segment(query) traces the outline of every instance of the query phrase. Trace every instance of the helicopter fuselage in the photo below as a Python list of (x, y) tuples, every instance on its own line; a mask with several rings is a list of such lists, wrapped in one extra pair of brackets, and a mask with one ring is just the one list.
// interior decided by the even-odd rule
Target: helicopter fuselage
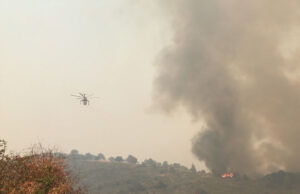
[(84, 96), (82, 100), (80, 102), (84, 103), (82, 104), (84, 105), (88, 105), (89, 103), (89, 99), (88, 101), (87, 97)]
[(73, 96), (80, 100), (80, 104), (83, 104), (84, 106), (89, 105), (89, 102), (88, 97), (92, 95), (87, 96), (87, 95), (83, 93), (79, 93), (79, 95), (70, 95)]

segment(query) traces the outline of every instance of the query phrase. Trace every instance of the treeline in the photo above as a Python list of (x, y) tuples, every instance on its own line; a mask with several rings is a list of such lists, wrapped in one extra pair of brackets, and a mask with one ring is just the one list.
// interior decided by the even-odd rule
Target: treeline
[(194, 164), (192, 164), (190, 168), (188, 168), (178, 163), (172, 163), (170, 164), (166, 161), (162, 162), (158, 162), (150, 158), (140, 162), (138, 160), (135, 156), (129, 154), (127, 158), (123, 158), (122, 156), (110, 157), (106, 158), (104, 154), (100, 153), (96, 155), (94, 155), (90, 153), (83, 154), (79, 153), (79, 151), (75, 149), (74, 149), (68, 154), (59, 153), (59, 155), (66, 158), (70, 160), (84, 160), (93, 161), (112, 162), (116, 162), (123, 163), (134, 164), (138, 165), (142, 167), (149, 167), (167, 169), (171, 171), (171, 172), (176, 170), (185, 171), (190, 171), (194, 173), (198, 173), (202, 175), (206, 174), (205, 170), (200, 170), (202, 171), (197, 172), (196, 168)]
[[(147, 159), (139, 163), (135, 156), (129, 155), (128, 157), (124, 158), (120, 156), (113, 157), (109, 157), (105, 160), (95, 156), (93, 158), (88, 154), (80, 154), (77, 152), (73, 152), (65, 156), (69, 159), (74, 173), (79, 175), (80, 179), (80, 184), (84, 185), (88, 188), (88, 192), (93, 194), (102, 193), (106, 194), (111, 193), (122, 194), (126, 193), (131, 194), (135, 193), (146, 194), (152, 193), (163, 194), (191, 193), (206, 194), (202, 184), (195, 183), (201, 179), (203, 171), (198, 172), (193, 164), (190, 169), (177, 163), (170, 164), (166, 161), (162, 163), (156, 161), (152, 159)], [(209, 174), (206, 172), (205, 176)]]

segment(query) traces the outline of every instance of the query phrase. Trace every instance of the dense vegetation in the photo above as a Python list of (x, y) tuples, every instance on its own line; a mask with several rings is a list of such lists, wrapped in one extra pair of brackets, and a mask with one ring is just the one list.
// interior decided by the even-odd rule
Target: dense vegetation
[(236, 173), (233, 179), (229, 178), (224, 179), (219, 176), (214, 176), (204, 171), (197, 172), (194, 166), (189, 169), (179, 164), (169, 164), (166, 162), (160, 163), (150, 159), (144, 161), (139, 163), (133, 155), (124, 160), (121, 156), (113, 157), (109, 157), (107, 160), (103, 154), (99, 154), (95, 156), (89, 153), (84, 155), (80, 154), (74, 149), (67, 157), (70, 161), (73, 172), (79, 175), (80, 179), (80, 183), (87, 186), (89, 193), (96, 194), (124, 194), (128, 193), (155, 194), (216, 194), (299, 194), (300, 190), (300, 173), (288, 173), (281, 171), (256, 179), (251, 179), (245, 176), (240, 176)]
[(46, 151), (39, 147), (38, 150), (32, 149), (29, 153), (22, 155), (15, 155), (6, 153), (6, 142), (0, 139), (0, 194), (43, 194), (47, 193), (54, 194), (60, 194), (81, 193), (81, 188), (74, 189), (75, 181), (74, 179), (68, 171), (66, 171), (66, 164), (64, 159), (59, 157), (54, 154), (49, 150)]

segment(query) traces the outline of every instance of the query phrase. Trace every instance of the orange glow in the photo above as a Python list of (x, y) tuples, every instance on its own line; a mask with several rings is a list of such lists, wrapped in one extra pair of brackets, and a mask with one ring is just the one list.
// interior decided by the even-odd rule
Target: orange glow
[(232, 178), (233, 177), (233, 173), (225, 173), (220, 176), (223, 178), (227, 178), (228, 177)]

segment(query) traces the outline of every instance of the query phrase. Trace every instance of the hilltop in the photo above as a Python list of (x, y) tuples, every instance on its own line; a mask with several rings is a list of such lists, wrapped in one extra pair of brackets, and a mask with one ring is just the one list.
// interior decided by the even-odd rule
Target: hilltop
[(167, 162), (159, 163), (152, 159), (147, 159), (139, 164), (134, 156), (129, 156), (126, 160), (119, 156), (115, 158), (111, 157), (106, 161), (104, 155), (100, 154), (97, 157), (90, 154), (82, 155), (74, 153), (66, 156), (70, 162), (70, 167), (74, 173), (78, 175), (80, 180), (80, 184), (86, 186), (89, 193), (96, 194), (118, 194), (135, 193), (148, 194), (152, 193), (161, 194), (226, 194), (260, 194), (295, 194), (300, 192), (300, 173), (289, 173), (281, 171), (267, 175), (258, 179), (251, 179), (246, 176), (241, 176), (237, 174), (232, 178), (222, 178), (203, 171), (196, 171), (195, 167), (188, 168), (176, 163), (174, 164), (168, 164)]

